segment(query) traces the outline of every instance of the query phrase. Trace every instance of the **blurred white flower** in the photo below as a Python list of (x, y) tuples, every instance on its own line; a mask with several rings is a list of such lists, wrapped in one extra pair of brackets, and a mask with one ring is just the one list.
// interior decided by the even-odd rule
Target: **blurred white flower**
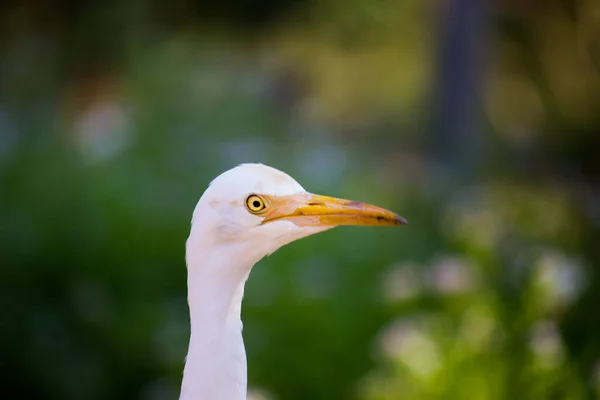
[(440, 368), (441, 362), (441, 352), (436, 343), (431, 337), (426, 330), (414, 321), (399, 321), (386, 328), (380, 337), (380, 345), (383, 352), (387, 357), (398, 359), (415, 375), (422, 378), (426, 378), (432, 375)]
[(423, 377), (427, 377), (433, 374), (439, 369), (441, 362), (439, 349), (435, 341), (428, 335), (420, 331), (412, 331), (402, 343), (400, 349), (400, 358), (414, 374)]
[(397, 358), (400, 354), (400, 349), (403, 342), (412, 331), (416, 330), (415, 323), (411, 321), (399, 320), (393, 323), (382, 331), (379, 337), (379, 345), (382, 352), (387, 358)]
[(573, 302), (581, 292), (584, 287), (585, 272), (582, 266), (579, 262), (568, 257), (566, 255), (552, 249), (544, 251), (539, 258), (536, 266), (535, 283), (540, 286), (545, 304), (548, 308), (554, 308), (558, 306), (565, 306)]
[(275, 398), (269, 393), (265, 390), (261, 388), (252, 387), (248, 389), (247, 396), (247, 400), (274, 400)]
[(424, 268), (417, 264), (409, 262), (405, 262), (394, 265), (384, 273), (382, 285), (383, 295), (385, 299), (392, 302), (396, 301), (405, 300), (419, 295), (422, 291), (422, 285), (420, 271)]
[(125, 149), (130, 142), (132, 129), (132, 120), (126, 108), (120, 102), (113, 100), (104, 100), (96, 103), (89, 107), (75, 122), (75, 134), (78, 146), (88, 162), (92, 163), (105, 161), (115, 156)]
[(476, 283), (473, 273), (473, 269), (469, 261), (463, 258), (451, 256), (444, 256), (434, 263), (432, 271), (431, 282), (433, 289), (440, 293), (447, 294), (460, 293), (464, 293), (473, 289)]
[(538, 363), (545, 368), (551, 368), (561, 363), (564, 359), (565, 353), (560, 334), (556, 325), (556, 324), (551, 321), (540, 321), (532, 329), (530, 333), (530, 347)]

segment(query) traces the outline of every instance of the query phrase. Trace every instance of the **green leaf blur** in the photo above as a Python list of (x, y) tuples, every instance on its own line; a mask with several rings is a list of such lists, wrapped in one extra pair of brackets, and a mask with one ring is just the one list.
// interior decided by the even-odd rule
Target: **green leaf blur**
[(481, 2), (474, 0), (385, 2), (370, 0), (281, 1), (105, 1), (7, 2), (0, 14), (0, 302), (0, 383), (7, 399), (177, 399), (189, 335), (184, 248), (194, 205), (213, 177), (242, 162), (262, 162), (289, 173), (309, 191), (382, 205), (406, 217), (410, 225), (397, 229), (339, 228), (289, 245), (256, 265), (247, 284), (243, 312), (251, 400), (535, 399), (590, 399), (600, 397), (600, 5), (597, 1)]

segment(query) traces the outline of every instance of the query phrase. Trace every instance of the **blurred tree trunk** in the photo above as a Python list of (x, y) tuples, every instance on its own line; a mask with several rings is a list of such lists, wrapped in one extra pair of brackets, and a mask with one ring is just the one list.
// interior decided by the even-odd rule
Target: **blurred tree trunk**
[(439, 45), (437, 83), (436, 96), (434, 100), (435, 110), (432, 140), (434, 156), (446, 166), (464, 177), (472, 176), (482, 161), (481, 154), (485, 140), (479, 128), (480, 120), (480, 92), (486, 36), (485, 25), (487, 0), (448, 0), (442, 15)]

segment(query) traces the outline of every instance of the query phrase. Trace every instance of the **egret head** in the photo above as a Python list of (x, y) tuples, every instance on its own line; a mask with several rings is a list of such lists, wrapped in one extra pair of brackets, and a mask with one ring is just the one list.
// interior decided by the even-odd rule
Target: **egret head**
[(260, 164), (244, 164), (227, 171), (214, 179), (201, 197), (194, 211), (191, 230), (186, 247), (186, 258), (188, 270), (188, 301), (190, 308), (191, 336), (180, 399), (213, 399), (246, 400), (246, 358), (242, 339), (241, 306), (245, 283), (254, 264), (280, 247), (297, 239), (341, 225), (366, 225), (383, 226), (406, 224), (405, 220), (392, 212), (367, 204), (311, 194), (287, 174)]
[(342, 225), (362, 225), (387, 226), (407, 224), (403, 218), (387, 210), (363, 203), (307, 193), (301, 185), (288, 175), (276, 169), (260, 164), (243, 164), (225, 172), (213, 180), (200, 199), (194, 212), (188, 250), (194, 245), (194, 238), (198, 238), (212, 248), (219, 247), (230, 255), (245, 254), (254, 262), (284, 245), (298, 239)]

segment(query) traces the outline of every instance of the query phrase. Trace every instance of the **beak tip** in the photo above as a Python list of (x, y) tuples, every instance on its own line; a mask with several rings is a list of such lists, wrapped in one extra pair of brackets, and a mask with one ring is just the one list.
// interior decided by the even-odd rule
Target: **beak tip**
[(408, 223), (408, 221), (404, 218), (398, 215), (396, 215), (396, 220), (395, 222), (399, 225), (407, 225)]

